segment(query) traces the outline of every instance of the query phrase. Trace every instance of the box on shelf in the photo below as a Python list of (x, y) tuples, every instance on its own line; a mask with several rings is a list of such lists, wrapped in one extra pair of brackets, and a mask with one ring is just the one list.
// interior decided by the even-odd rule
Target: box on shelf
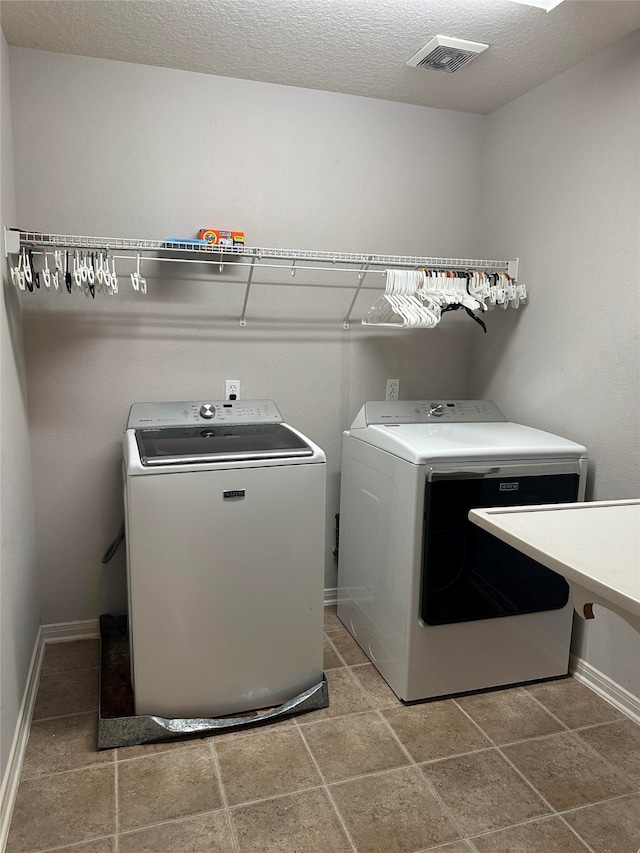
[(201, 229), (198, 235), (199, 239), (205, 240), (210, 245), (238, 248), (244, 247), (244, 232), (213, 229)]

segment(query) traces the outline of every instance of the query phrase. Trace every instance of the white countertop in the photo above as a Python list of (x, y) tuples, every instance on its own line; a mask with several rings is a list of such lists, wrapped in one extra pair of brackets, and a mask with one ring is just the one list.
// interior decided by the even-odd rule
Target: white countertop
[(572, 589), (575, 604), (598, 603), (615, 611), (640, 630), (640, 500), (610, 501), (500, 508), (476, 509), (470, 511), (469, 520), (567, 579)]

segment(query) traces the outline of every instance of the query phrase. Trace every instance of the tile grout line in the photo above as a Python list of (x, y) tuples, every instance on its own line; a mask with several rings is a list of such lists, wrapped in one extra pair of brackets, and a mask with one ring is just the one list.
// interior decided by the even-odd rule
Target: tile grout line
[[(340, 630), (336, 630), (332, 632), (325, 631), (325, 638), (329, 641), (341, 660), (344, 661), (344, 665), (349, 668), (353, 668), (357, 666), (363, 666), (368, 664), (372, 665), (372, 663), (360, 645), (344, 626)], [(337, 645), (331, 638), (330, 633), (338, 634), (342, 633), (353, 645), (358, 655), (364, 659), (350, 664), (343, 653), (339, 650)]]
[(113, 751), (114, 755), (111, 760), (102, 762), (95, 762), (65, 769), (30, 775), (21, 775), (21, 780), (42, 780), (48, 778), (62, 775), (68, 773), (75, 773), (92, 769), (107, 769), (112, 763), (116, 764), (148, 759), (154, 757), (159, 754), (165, 754), (171, 751), (180, 751), (183, 749), (192, 749), (197, 748), (198, 744), (185, 743), (174, 750), (166, 750), (159, 753), (152, 753), (148, 755), (132, 756), (129, 758), (117, 759), (118, 748), (103, 751)]
[(569, 734), (573, 731), (567, 728), (560, 720), (554, 717), (559, 724), (563, 726), (563, 730), (510, 740), (501, 745), (491, 737), (461, 704), (454, 698), (452, 700), (456, 706), (481, 733), (484, 736), (489, 740), (492, 746), (498, 749), (508, 746), (534, 741), (544, 740), (561, 735)]
[(115, 768), (114, 772), (115, 794), (115, 828), (114, 849), (114, 853), (119, 853), (119, 826), (120, 822), (119, 807), (119, 772), (117, 757), (117, 751), (113, 750), (116, 754), (114, 764)]
[(434, 786), (421, 770), (419, 765), (402, 742), (390, 723), (383, 714), (381, 709), (375, 709), (375, 711), (392, 735), (403, 752), (407, 757), (412, 767), (416, 770), (430, 792), (434, 797), (437, 803), (442, 809), (456, 830), (459, 832), (461, 840), (466, 840), (467, 835), (463, 830), (445, 802), (439, 794)]
[[(492, 746), (498, 750), (508, 761), (512, 763), (502, 751), (505, 748), (527, 743), (550, 740), (568, 735), (578, 737), (579, 744), (592, 753), (594, 758), (605, 765), (617, 775), (622, 777), (634, 789), (621, 795), (616, 794), (615, 796), (596, 801), (598, 803), (640, 791), (640, 785), (636, 784), (635, 780), (617, 767), (593, 746), (579, 738), (579, 732), (609, 724), (598, 724), (580, 729), (568, 729), (564, 731), (553, 732), (532, 737), (510, 741), (500, 744), (495, 741), (476, 724), (482, 732), (491, 742)], [(533, 784), (527, 779), (529, 784), (539, 793)], [(584, 803), (585, 807), (596, 803)], [(458, 706), (466, 715), (464, 709)], [(475, 722), (471, 717), (471, 722)], [(523, 777), (526, 778), (522, 772)]]
[[(574, 729), (565, 727), (564, 730), (511, 740), (499, 744), (491, 738), (460, 704), (456, 701), (456, 706), (468, 717), (491, 742), (494, 747), (500, 750), (504, 748), (531, 742), (549, 740), (555, 737), (569, 735), (579, 735), (581, 731), (586, 731), (603, 726), (608, 726), (620, 722), (620, 720), (615, 720), (604, 723), (598, 723)], [(640, 790), (640, 786), (636, 786), (635, 781), (614, 765), (593, 747), (584, 741), (579, 740), (586, 748), (590, 749), (599, 760), (604, 762), (616, 773), (623, 776), (634, 788), (634, 790)], [(558, 723), (563, 723), (559, 719)]]
[(89, 714), (93, 714), (97, 712), (93, 709), (69, 713), (46, 717), (33, 718), (30, 722), (30, 728), (35, 723), (47, 722), (60, 719), (67, 719), (73, 717), (83, 716)]
[[(228, 807), (230, 813), (237, 809), (243, 808), (290, 797), (300, 793), (305, 793), (316, 790), (322, 790), (324, 787), (324, 783), (320, 781), (315, 784), (308, 785), (295, 790), (278, 793), (243, 801)], [(163, 821), (163, 823), (168, 823), (173, 821)], [(216, 811), (223, 811), (222, 807)]]
[(28, 781), (33, 782), (34, 780), (38, 781), (73, 773), (78, 773), (90, 770), (108, 770), (113, 762), (101, 762), (70, 768), (65, 770), (53, 771), (48, 773), (31, 775), (29, 776), (21, 776), (20, 781)]
[(298, 722), (297, 725), (301, 728), (318, 723), (326, 723), (341, 719), (347, 719), (355, 717), (365, 713), (369, 713), (373, 710), (377, 710), (374, 708), (364, 708), (366, 709), (351, 712), (344, 714), (337, 715), (334, 717), (327, 717), (322, 719), (310, 720), (307, 722)]
[[(478, 833), (472, 836), (468, 836), (465, 840), (476, 850), (475, 840), (485, 838), (497, 833), (513, 829), (522, 827), (544, 821), (549, 821), (562, 816), (559, 814), (544, 814), (546, 815), (531, 818), (496, 830), (490, 830), (482, 833)], [(574, 831), (573, 833), (584, 847), (590, 853), (594, 853), (591, 847)]]
[[(522, 689), (526, 692), (529, 697), (533, 699), (536, 704), (548, 714), (566, 731), (571, 731), (571, 728), (550, 709), (536, 696), (528, 690), (526, 686), (522, 686)], [(531, 686), (536, 686), (541, 682), (539, 682)]]
[[(456, 702), (456, 705), (462, 712), (481, 732), (489, 741), (502, 757), (517, 773), (545, 804), (551, 810), (552, 814), (558, 814), (558, 812), (517, 767), (504, 753), (501, 747), (489, 734), (485, 732), (475, 720)], [(536, 738), (524, 739), (518, 742), (533, 741), (548, 739), (559, 734), (565, 734), (565, 731), (553, 734), (535, 737)]]
[[(419, 764), (413, 758), (398, 736), (388, 720), (382, 712), (384, 710), (393, 710), (396, 706), (392, 705), (387, 709), (381, 709), (374, 704), (374, 701), (369, 698), (365, 690), (361, 687), (369, 704), (391, 733), (401, 749), (407, 757), (410, 763), (416, 770), (430, 792), (434, 797), (436, 802), (443, 810), (445, 814), (455, 828), (460, 834), (461, 839), (466, 839), (466, 835), (462, 828), (442, 798), (437, 791), (435, 787), (421, 770)], [(357, 677), (351, 673), (355, 681), (359, 683)], [(356, 666), (361, 666), (366, 664), (353, 665)], [(400, 707), (406, 707), (404, 704)], [(473, 750), (476, 752), (482, 750)]]
[(615, 765), (602, 753), (597, 750), (598, 749), (580, 737), (580, 733), (605, 726), (613, 725), (621, 721), (615, 720), (607, 723), (597, 724), (582, 727), (571, 731), (576, 734), (581, 744), (586, 748), (600, 761), (604, 763), (617, 774), (621, 776), (633, 787), (633, 791), (627, 792), (627, 794), (618, 795), (609, 799), (616, 799), (620, 796), (626, 796), (632, 793), (640, 792), (640, 784), (623, 770), (620, 769)]
[(213, 764), (216, 771), (224, 812), (226, 822), (230, 832), (234, 853), (239, 853), (240, 849), (238, 840), (223, 780), (219, 758), (214, 740), (210, 738), (207, 741), (207, 746), (212, 757)]
[(640, 790), (640, 785), (623, 771), (616, 767), (605, 755), (601, 753), (593, 746), (579, 737), (579, 732), (571, 732), (576, 735), (581, 745), (583, 745), (593, 756), (606, 765), (618, 775), (622, 777), (624, 781), (628, 782), (634, 790), (626, 793), (634, 793)]
[(559, 816), (563, 816), (567, 814), (590, 808), (594, 806), (606, 804), (614, 801), (636, 796), (640, 794), (640, 790), (622, 794), (592, 803), (576, 806), (565, 809), (558, 813)]
[(623, 717), (603, 722), (583, 725), (570, 730), (577, 733), (603, 727), (607, 727), (623, 723), (628, 722), (637, 727), (635, 728), (640, 728), (640, 724), (639, 724), (627, 717)]
[[(455, 827), (461, 833), (461, 838), (471, 845), (474, 850), (477, 853), (477, 849), (472, 840), (472, 837), (464, 833), (454, 816), (450, 812), (446, 804), (442, 799), (435, 788), (422, 771), (419, 764), (428, 764), (474, 754), (491, 749), (496, 749), (502, 757), (506, 759), (499, 747), (484, 731), (478, 723), (453, 699), (454, 704), (459, 708), (484, 737), (488, 738), (489, 744), (487, 747), (483, 747), (462, 753), (458, 753), (419, 763), (415, 761), (407, 749), (397, 735), (395, 731), (382, 712), (384, 710), (393, 710), (394, 706), (389, 706), (389, 709), (382, 709), (375, 707), (372, 700), (371, 701), (364, 690), (367, 700), (375, 712), (379, 715), (390, 730), (401, 748), (408, 758), (411, 763), (417, 770), (431, 792), (435, 796), (436, 800), (443, 808), (447, 816)], [(538, 795), (543, 802), (551, 808), (551, 804), (547, 802), (545, 798), (540, 795), (536, 788), (514, 767), (519, 774), (530, 788)], [(552, 814), (542, 815), (522, 823), (530, 822), (547, 817), (551, 817), (558, 813), (552, 809)], [(342, 781), (350, 781), (354, 779), (372, 775), (381, 775), (378, 773), (374, 774), (363, 774), (358, 777), (351, 777), (347, 780)], [(519, 825), (519, 824), (510, 824), (506, 827), (499, 828), (504, 829)], [(538, 738), (522, 739), (525, 740), (532, 740), (541, 739), (546, 736), (542, 736)], [(559, 720), (557, 721), (568, 731), (562, 722)], [(390, 771), (380, 771), (381, 774)], [(347, 667), (350, 669), (357, 665)], [(496, 831), (500, 830), (491, 830), (491, 832)], [(592, 853), (591, 848), (588, 848)]]
[[(522, 779), (551, 811), (551, 815), (547, 814), (547, 817), (557, 816), (561, 821), (584, 845), (590, 853), (596, 853), (578, 834), (544, 796), (504, 752), (500, 745), (483, 730), (460, 705), (456, 702), (456, 706), (473, 722), (494, 746), (494, 747), (501, 756), (516, 772)], [(557, 733), (529, 739), (527, 740), (542, 740), (567, 734), (566, 730)], [(539, 819), (546, 817), (542, 815), (537, 818)], [(571, 734), (570, 729), (567, 733)]]
[[(617, 722), (628, 718), (614, 706), (605, 699), (598, 697), (606, 704), (613, 709), (619, 715), (612, 720), (606, 721), (599, 723), (588, 724), (585, 726), (572, 727), (567, 724), (550, 709), (536, 696), (526, 686), (522, 686), (529, 696), (568, 731), (574, 731), (579, 728), (587, 728), (593, 726)], [(557, 679), (549, 682), (538, 682), (529, 685), (530, 687), (543, 686), (547, 683), (551, 684), (574, 679), (574, 676), (569, 676), (566, 678)], [(587, 687), (587, 690), (597, 696), (596, 694)]]
[[(150, 829), (177, 824), (185, 823), (197, 818), (220, 812), (224, 813), (226, 810), (222, 806), (217, 809), (211, 809), (177, 817), (160, 820), (130, 829), (125, 829), (119, 833), (119, 837), (132, 836), (142, 833)], [(35, 853), (48, 853), (48, 851), (38, 851)], [(98, 839), (90, 839), (90, 841), (101, 840), (102, 836)], [(76, 844), (88, 843), (86, 842), (76, 842)], [(103, 836), (109, 838), (113, 836)], [(61, 849), (66, 851), (66, 847)]]
[(60, 845), (52, 847), (42, 848), (34, 850), (24, 851), (24, 853), (57, 853), (58, 851), (62, 851), (62, 853), (67, 853), (67, 851), (73, 851), (76, 849), (80, 849), (88, 844), (92, 844), (100, 841), (113, 839), (115, 835), (111, 834), (103, 835), (77, 842), (73, 842), (69, 845)]
[(416, 851), (411, 851), (411, 853), (438, 853), (438, 851), (446, 851), (449, 846), (459, 844), (466, 845), (475, 853), (479, 853), (468, 837), (441, 843), (435, 846), (420, 849)]
[[(497, 831), (547, 818), (556, 816), (562, 819), (560, 814), (533, 784), (505, 754), (500, 746), (462, 706), (454, 697), (453, 701), (455, 705), (481, 733), (498, 753), (517, 773), (527, 785), (551, 811), (551, 813), (543, 814), (526, 821), (514, 824), (491, 831)], [(531, 738), (525, 738), (508, 744), (548, 739), (552, 737), (570, 732), (561, 720), (556, 720), (563, 726), (564, 731), (539, 736)], [(567, 825), (566, 821), (561, 821), (581, 840), (573, 828)], [(466, 838), (476, 850), (477, 849), (470, 837)], [(595, 852), (584, 842), (590, 853)], [(480, 837), (480, 833), (472, 837)], [(487, 836), (490, 832), (481, 834)]]
[(87, 666), (81, 666), (69, 669), (64, 669), (48, 671), (42, 671), (40, 675), (43, 678), (47, 678), (58, 677), (67, 674), (95, 670), (99, 670), (100, 666), (98, 663)]
[(353, 853), (357, 853), (357, 847), (332, 795), (328, 784), (314, 755), (307, 742), (302, 729), (298, 725), (298, 731), (304, 745), (317, 771), (322, 783), (321, 787), (325, 792), (329, 800), (335, 814), (348, 842), (351, 846)]
[[(132, 762), (149, 759), (160, 755), (164, 755), (170, 752), (179, 752), (185, 749), (194, 749), (202, 745), (199, 741), (205, 738), (190, 739), (183, 741), (157, 741), (152, 743), (148, 743), (133, 745), (134, 748), (138, 746), (142, 747), (153, 746), (158, 746), (167, 743), (176, 744), (173, 748), (150, 753), (146, 755), (133, 755), (129, 757), (121, 758), (116, 759), (119, 763)], [(126, 747), (117, 747), (113, 750), (118, 752), (122, 749), (132, 748), (128, 746)]]
[[(343, 667), (344, 667), (348, 667), (348, 665), (343, 657), (340, 653), (327, 632), (325, 630), (324, 634), (324, 638), (330, 645), (332, 649), (342, 663)], [(341, 667), (332, 667), (332, 669), (341, 668)]]

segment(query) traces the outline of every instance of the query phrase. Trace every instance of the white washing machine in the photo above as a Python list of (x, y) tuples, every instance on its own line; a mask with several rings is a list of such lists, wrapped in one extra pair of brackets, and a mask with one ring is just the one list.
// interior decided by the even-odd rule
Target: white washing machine
[(337, 614), (399, 698), (412, 701), (567, 675), (573, 613), (565, 580), (467, 521), (470, 508), (583, 501), (588, 455), (583, 446), (542, 431), (508, 421), (493, 402), (442, 400), (367, 402), (343, 437)]
[(220, 717), (285, 704), (290, 712), (297, 699), (323, 683), (323, 627), (326, 459), (322, 449), (284, 421), (272, 400), (238, 401), (139, 403), (132, 405), (124, 437), (125, 508), (132, 680), (136, 715), (156, 715), (168, 719)]

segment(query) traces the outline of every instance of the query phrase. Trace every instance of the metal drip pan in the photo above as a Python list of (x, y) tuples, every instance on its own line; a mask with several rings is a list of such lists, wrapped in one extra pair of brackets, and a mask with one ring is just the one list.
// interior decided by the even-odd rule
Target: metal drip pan
[(100, 618), (101, 650), (100, 669), (100, 693), (98, 739), (98, 749), (106, 749), (210, 735), (274, 722), (283, 718), (327, 707), (329, 703), (327, 680), (324, 676), (320, 682), (287, 702), (273, 708), (252, 711), (246, 714), (212, 718), (168, 719), (150, 715), (135, 715), (134, 710), (134, 700), (130, 674), (128, 619), (126, 614), (103, 614)]

